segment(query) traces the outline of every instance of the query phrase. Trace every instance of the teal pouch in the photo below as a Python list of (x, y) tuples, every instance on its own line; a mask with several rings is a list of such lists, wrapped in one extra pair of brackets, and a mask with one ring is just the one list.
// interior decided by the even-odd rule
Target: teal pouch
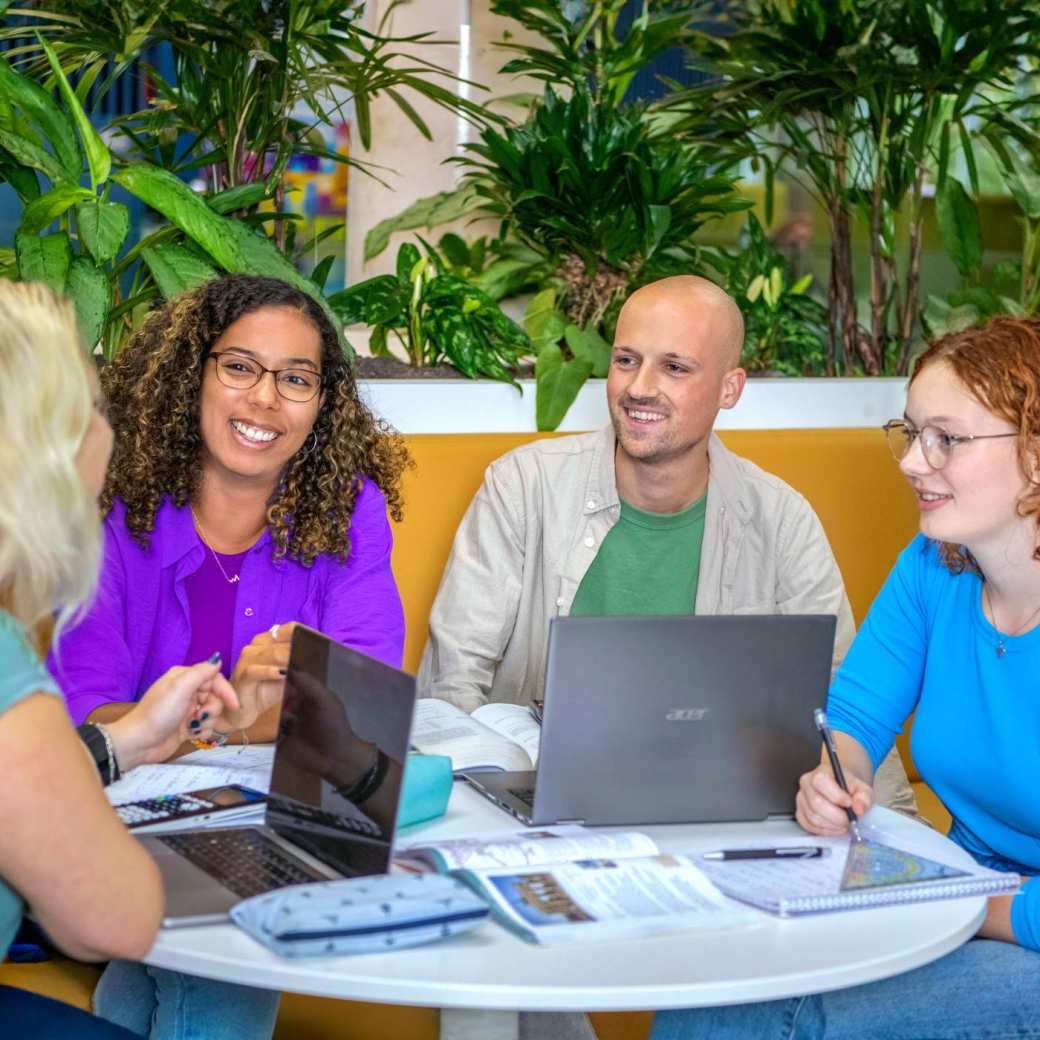
[(452, 762), (448, 756), (411, 753), (407, 756), (402, 785), (401, 798), (398, 811), (397, 827), (405, 827), (436, 818), (444, 814), (452, 791), (453, 777)]

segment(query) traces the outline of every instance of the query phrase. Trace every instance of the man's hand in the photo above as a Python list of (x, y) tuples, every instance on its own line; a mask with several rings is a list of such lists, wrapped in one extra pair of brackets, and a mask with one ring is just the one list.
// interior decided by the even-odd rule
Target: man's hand
[[(174, 667), (157, 680), (131, 709), (119, 719), (106, 723), (121, 770), (126, 771), (139, 764), (165, 761), (177, 751), (186, 740), (211, 735), (216, 721), (225, 713), (240, 710), (240, 703), (236, 692), (220, 672), (220, 664), (204, 662), (190, 667)], [(195, 716), (200, 716), (201, 725), (193, 729), (190, 724)]]
[(235, 666), (230, 682), (238, 696), (240, 707), (233, 711), (225, 711), (220, 729), (247, 729), (264, 713), (280, 703), (284, 684), (284, 671), (288, 666), (291, 640), (295, 622), (274, 625), (271, 630), (259, 634), (244, 648)]
[(873, 787), (863, 780), (845, 770), (850, 793), (845, 792), (836, 781), (829, 766), (821, 763), (817, 768), (801, 776), (796, 801), (796, 821), (807, 831), (814, 834), (833, 836), (844, 834), (849, 828), (849, 821), (845, 809), (850, 806), (859, 818), (865, 815), (873, 803)]

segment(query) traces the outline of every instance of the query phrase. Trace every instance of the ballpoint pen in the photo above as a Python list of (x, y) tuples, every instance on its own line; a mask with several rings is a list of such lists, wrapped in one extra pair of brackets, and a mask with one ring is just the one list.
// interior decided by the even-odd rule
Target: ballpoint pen
[[(850, 793), (838, 755), (834, 739), (827, 720), (826, 712), (822, 709), (814, 709), (814, 720), (817, 728), (820, 732), (827, 751), (833, 773), (837, 782), (846, 793)], [(863, 841), (859, 826), (858, 817), (850, 806), (845, 809), (855, 841)]]
[(805, 859), (820, 858), (829, 854), (829, 849), (819, 846), (788, 846), (790, 847), (734, 849), (727, 849), (703, 853), (702, 859), (712, 861), (749, 860), (758, 859)]

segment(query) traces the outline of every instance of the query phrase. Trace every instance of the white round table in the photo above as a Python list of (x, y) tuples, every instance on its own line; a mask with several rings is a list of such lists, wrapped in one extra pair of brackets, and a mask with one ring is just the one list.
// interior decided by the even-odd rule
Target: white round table
[[(278, 958), (230, 924), (162, 931), (146, 962), (169, 969), (260, 987), (371, 1002), (504, 1012), (511, 1015), (484, 1015), (479, 1033), (465, 1027), (467, 1015), (446, 1016), (441, 1035), (515, 1036), (516, 1011), (653, 1010), (750, 1002), (820, 992), (874, 981), (916, 968), (953, 950), (975, 933), (985, 913), (984, 897), (782, 919), (764, 915), (758, 925), (723, 931), (677, 932), (654, 937), (550, 946), (530, 945), (493, 922), (445, 942), (387, 954), (295, 960)], [(705, 849), (802, 833), (792, 821), (631, 828), (650, 834), (663, 851)], [(447, 815), (436, 821), (402, 833), (403, 844), (476, 832), (517, 829), (516, 822), (460, 782), (456, 784)], [(928, 841), (937, 855), (951, 863), (970, 862), (967, 854), (927, 827), (885, 810), (878, 810), (886, 832), (911, 834), (916, 848)]]

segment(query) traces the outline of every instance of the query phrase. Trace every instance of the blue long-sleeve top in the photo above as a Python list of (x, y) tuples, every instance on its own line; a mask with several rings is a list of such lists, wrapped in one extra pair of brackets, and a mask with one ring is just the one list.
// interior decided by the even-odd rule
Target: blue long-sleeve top
[[(939, 558), (937, 546), (919, 534), (901, 555), (872, 606), (832, 686), (827, 709), (833, 728), (851, 735), (867, 749), (875, 768), (891, 747), (906, 718), (916, 710), (910, 746), (917, 769), (954, 818), (949, 837), (985, 866), (1035, 877), (1040, 874), (1040, 626), (1018, 637), (1000, 636), (982, 612), (981, 579), (971, 571), (953, 575)], [(1040, 951), (1040, 877), (1024, 885), (1012, 903), (1012, 927), (1019, 944)], [(1005, 653), (996, 652), (1002, 638)]]

